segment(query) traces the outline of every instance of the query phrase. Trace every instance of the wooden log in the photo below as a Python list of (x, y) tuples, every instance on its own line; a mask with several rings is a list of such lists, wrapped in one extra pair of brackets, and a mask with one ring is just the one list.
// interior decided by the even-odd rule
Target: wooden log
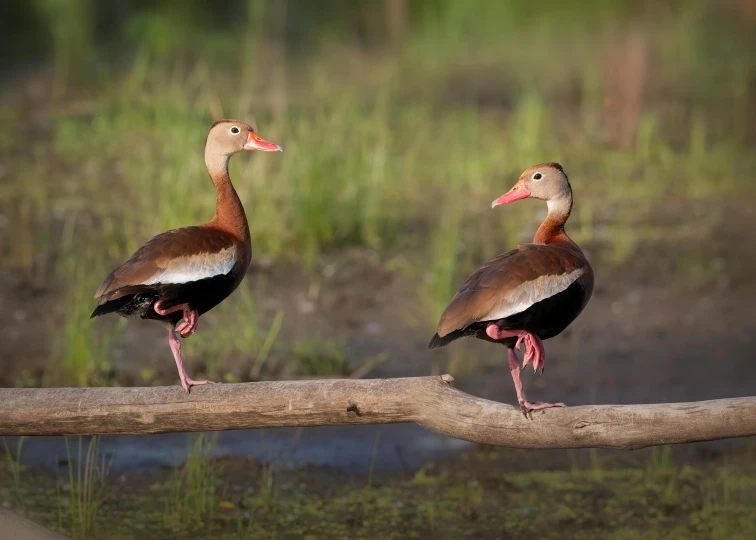
[(0, 538), (16, 540), (62, 540), (69, 538), (51, 530), (49, 530), (15, 513), (0, 506)]
[(517, 448), (580, 448), (599, 447), (629, 450), (650, 446), (705, 441), (756, 435), (756, 397), (737, 398), (685, 403), (634, 405), (591, 405), (536, 411), (527, 419), (516, 407), (475, 397), (453, 388), (451, 375), (425, 377), (364, 380), (347, 379), (220, 384), (196, 387), (189, 394), (180, 387), (0, 389), (0, 435), (56, 435), (145, 434), (177, 432), (231, 430), (275, 427), (406, 423), (413, 422), (448, 436), (478, 443)]

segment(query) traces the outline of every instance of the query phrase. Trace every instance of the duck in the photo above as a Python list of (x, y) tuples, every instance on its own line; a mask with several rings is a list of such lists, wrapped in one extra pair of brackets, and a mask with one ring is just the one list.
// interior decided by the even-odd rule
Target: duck
[(251, 262), (251, 241), (248, 223), (243, 205), (230, 179), (228, 167), (230, 157), (240, 152), (255, 150), (265, 152), (283, 151), (281, 146), (263, 139), (246, 122), (224, 119), (212, 123), (206, 140), (204, 156), (206, 167), (215, 189), (216, 200), (214, 217), (205, 224), (169, 230), (150, 239), (104, 279), (94, 294), (97, 304), (90, 318), (112, 313), (128, 318), (138, 317), (161, 322), (167, 329), (169, 343), (183, 388), (188, 392), (193, 386), (209, 384), (214, 381), (192, 379), (187, 373), (181, 354), (181, 343), (176, 334), (185, 339), (196, 332), (200, 317), (227, 298), (241, 283)]
[[(469, 336), (506, 346), (509, 366), (520, 408), (526, 417), (535, 410), (566, 406), (560, 402), (531, 402), (526, 398), (519, 371), (531, 363), (535, 372), (544, 373), (545, 353), (543, 341), (558, 335), (574, 321), (589, 302), (593, 292), (594, 274), (587, 258), (579, 247), (564, 231), (573, 206), (572, 188), (563, 167), (555, 162), (546, 162), (526, 169), (512, 188), (492, 202), (492, 208), (527, 198), (535, 198), (546, 202), (548, 213), (536, 232), (532, 243), (523, 244), (496, 257), (482, 266), (467, 279), (453, 297), (441, 316), (437, 329), (428, 346), (432, 351), (462, 337)], [(526, 351), (521, 365), (517, 352), (523, 344)]]

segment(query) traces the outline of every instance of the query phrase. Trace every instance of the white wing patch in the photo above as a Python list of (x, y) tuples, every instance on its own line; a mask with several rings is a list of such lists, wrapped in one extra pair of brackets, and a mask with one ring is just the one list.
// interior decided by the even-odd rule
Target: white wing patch
[(541, 276), (534, 280), (523, 283), (514, 289), (503, 299), (501, 304), (480, 319), (486, 321), (499, 320), (524, 311), (534, 304), (564, 291), (584, 273), (584, 269), (580, 268), (568, 273), (557, 275), (551, 275)]
[(171, 259), (147, 280), (143, 282), (144, 285), (163, 284), (181, 284), (208, 278), (229, 273), (237, 261), (237, 254), (235, 246), (233, 246), (214, 253), (201, 253), (189, 256)]

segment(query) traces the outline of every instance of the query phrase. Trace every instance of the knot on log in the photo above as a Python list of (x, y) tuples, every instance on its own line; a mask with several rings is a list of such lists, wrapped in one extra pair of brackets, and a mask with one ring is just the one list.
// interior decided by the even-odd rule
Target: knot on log
[(354, 403), (350, 401), (347, 405), (346, 408), (346, 412), (349, 413), (353, 413), (360, 418), (361, 414), (359, 407)]

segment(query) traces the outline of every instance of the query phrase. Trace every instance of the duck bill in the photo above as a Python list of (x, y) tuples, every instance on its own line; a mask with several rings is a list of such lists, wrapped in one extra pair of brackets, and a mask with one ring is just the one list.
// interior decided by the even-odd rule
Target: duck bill
[(523, 185), (522, 181), (518, 181), (512, 189), (492, 202), (492, 208), (501, 205), (511, 203), (515, 201), (530, 197), (531, 193)]
[(268, 152), (283, 151), (282, 147), (274, 143), (264, 140), (255, 133), (250, 130), (247, 141), (243, 146), (244, 150), (255, 150)]

